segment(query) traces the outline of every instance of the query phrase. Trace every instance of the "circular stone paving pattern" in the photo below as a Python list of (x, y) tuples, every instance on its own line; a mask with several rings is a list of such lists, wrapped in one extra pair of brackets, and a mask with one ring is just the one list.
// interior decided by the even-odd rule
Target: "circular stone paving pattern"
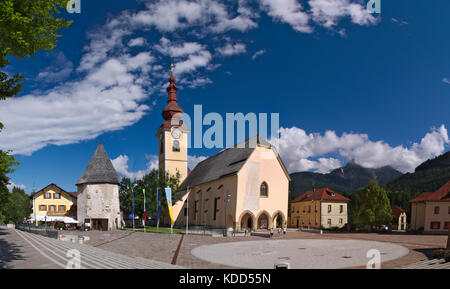
[(297, 239), (295, 240), (275, 240), (253, 241), (234, 242), (200, 246), (192, 250), (192, 254), (196, 257), (206, 261), (241, 268), (264, 269), (269, 269), (273, 268), (275, 263), (288, 262), (292, 269), (314, 269), (337, 268), (345, 268), (361, 266), (365, 266), (371, 258), (367, 258), (368, 251), (372, 249), (380, 250), (381, 262), (384, 262), (399, 258), (408, 254), (408, 249), (402, 246), (390, 243), (372, 241), (354, 240), (350, 240)]

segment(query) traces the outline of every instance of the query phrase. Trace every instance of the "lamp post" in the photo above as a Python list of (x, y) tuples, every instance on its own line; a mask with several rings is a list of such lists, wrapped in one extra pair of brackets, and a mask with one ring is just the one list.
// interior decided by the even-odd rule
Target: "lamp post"
[(189, 197), (189, 185), (187, 188), (186, 208), (186, 235), (188, 234), (188, 230), (189, 214), (189, 201), (188, 203)]
[(225, 198), (224, 200), (225, 204), (224, 212), (225, 216), (225, 236), (229, 235), (228, 234), (227, 221), (227, 215), (226, 208), (227, 210), (227, 205), (231, 200), (231, 194), (228, 193)]

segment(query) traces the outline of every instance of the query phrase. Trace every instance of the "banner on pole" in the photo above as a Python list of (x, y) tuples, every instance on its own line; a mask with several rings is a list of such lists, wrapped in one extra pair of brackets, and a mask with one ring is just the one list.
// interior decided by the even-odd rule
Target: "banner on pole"
[(159, 223), (161, 212), (161, 189), (159, 188), (157, 188), (157, 218), (156, 220), (158, 225)]
[(172, 193), (171, 188), (165, 188), (165, 190), (167, 202), (169, 213), (169, 214), (171, 221), (172, 226), (174, 223), (173, 216), (172, 199)]

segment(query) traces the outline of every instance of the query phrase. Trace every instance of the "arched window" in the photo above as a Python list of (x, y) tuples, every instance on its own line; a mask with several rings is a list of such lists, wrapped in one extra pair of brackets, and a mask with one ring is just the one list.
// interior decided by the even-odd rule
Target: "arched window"
[(180, 152), (180, 144), (178, 140), (174, 140), (173, 143), (173, 151), (176, 152)]
[(266, 182), (263, 182), (260, 187), (260, 196), (263, 197), (268, 197), (268, 187)]

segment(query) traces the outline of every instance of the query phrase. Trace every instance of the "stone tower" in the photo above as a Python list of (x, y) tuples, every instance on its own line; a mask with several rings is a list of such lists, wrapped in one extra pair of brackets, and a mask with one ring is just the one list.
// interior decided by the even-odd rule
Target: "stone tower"
[(188, 129), (183, 124), (181, 120), (183, 110), (178, 106), (177, 99), (177, 91), (178, 89), (175, 84), (175, 78), (172, 72), (169, 80), (169, 84), (167, 88), (168, 94), (168, 103), (162, 113), (163, 118), (165, 120), (158, 130), (157, 135), (159, 142), (159, 169), (167, 172), (172, 175), (176, 175), (178, 171), (180, 175), (180, 183), (184, 181), (188, 173), (187, 158), (187, 137)]
[(118, 188), (119, 178), (105, 150), (104, 146), (100, 143), (83, 174), (77, 182), (78, 194), (77, 212), (79, 224), (83, 227), (89, 227), (93, 230), (111, 230), (121, 228), (121, 220)]

